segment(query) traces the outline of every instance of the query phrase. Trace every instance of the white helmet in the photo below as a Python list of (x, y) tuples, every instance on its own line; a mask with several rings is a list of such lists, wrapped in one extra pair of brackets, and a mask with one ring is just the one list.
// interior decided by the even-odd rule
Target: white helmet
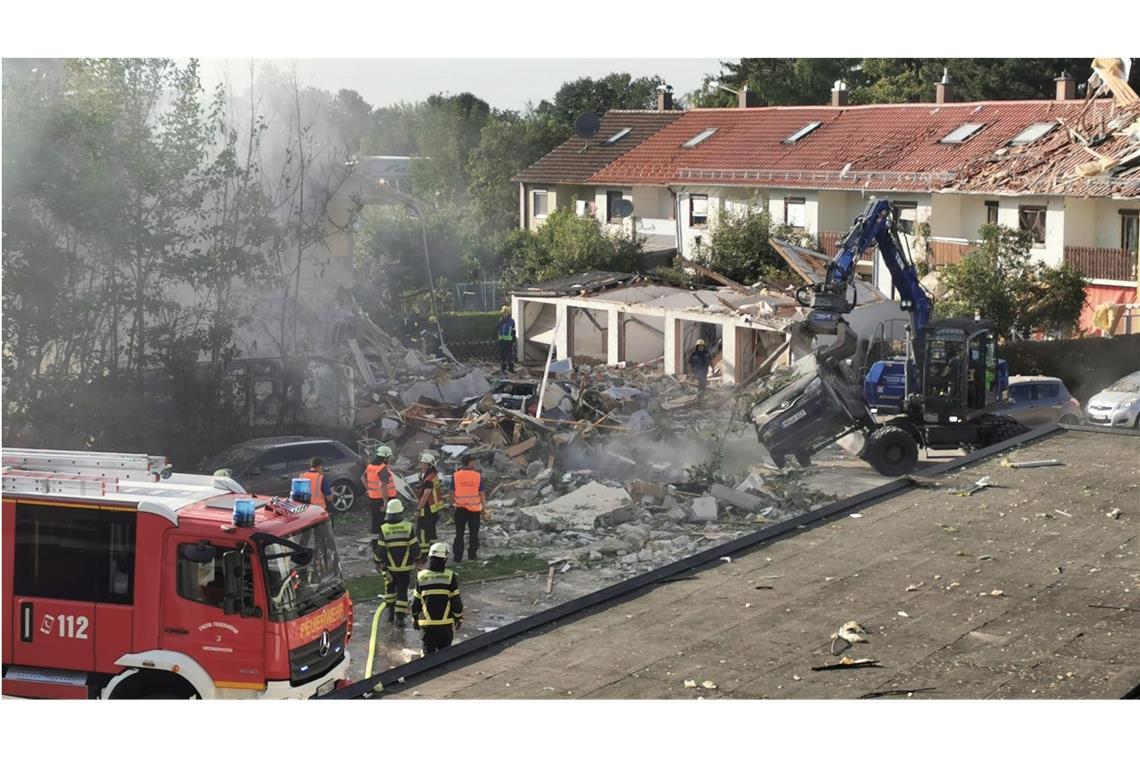
[(402, 503), (399, 499), (392, 499), (387, 502), (385, 513), (387, 515), (396, 515), (404, 513), (404, 507)]
[(428, 557), (437, 557), (446, 559), (449, 553), (449, 548), (447, 544), (442, 542), (437, 542), (432, 544), (428, 552)]
[(393, 452), (392, 452), (391, 448), (386, 445), (380, 445), (376, 450), (376, 456), (383, 458), (390, 458)]
[(419, 460), (421, 464), (436, 465), (436, 457), (430, 452), (425, 451), (421, 455)]

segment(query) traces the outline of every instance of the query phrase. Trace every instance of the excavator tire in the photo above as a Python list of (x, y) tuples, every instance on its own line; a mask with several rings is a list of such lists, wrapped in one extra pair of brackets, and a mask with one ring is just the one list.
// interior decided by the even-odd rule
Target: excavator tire
[(863, 457), (878, 473), (887, 476), (896, 476), (908, 473), (915, 469), (918, 459), (918, 442), (911, 433), (897, 426), (886, 425), (875, 430), (868, 436)]

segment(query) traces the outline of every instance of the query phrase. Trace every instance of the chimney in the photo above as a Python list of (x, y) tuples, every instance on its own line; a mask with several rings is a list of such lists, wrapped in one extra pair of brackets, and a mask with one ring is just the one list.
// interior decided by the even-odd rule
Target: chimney
[(738, 108), (754, 108), (759, 106), (759, 99), (757, 94), (746, 86), (739, 91), (738, 98)]
[(667, 111), (672, 110), (673, 104), (672, 95), (673, 87), (667, 84), (658, 86), (657, 91), (657, 111)]
[(1061, 76), (1055, 79), (1056, 87), (1056, 100), (1061, 101), (1072, 100), (1076, 99), (1076, 81), (1066, 72), (1062, 72)]
[(953, 102), (953, 90), (952, 83), (948, 74), (948, 70), (944, 67), (944, 74), (941, 82), (937, 83), (936, 88), (936, 103), (942, 104)]
[(831, 95), (831, 103), (832, 107), (842, 107), (849, 105), (849, 93), (845, 83), (841, 80), (837, 80), (834, 85)]

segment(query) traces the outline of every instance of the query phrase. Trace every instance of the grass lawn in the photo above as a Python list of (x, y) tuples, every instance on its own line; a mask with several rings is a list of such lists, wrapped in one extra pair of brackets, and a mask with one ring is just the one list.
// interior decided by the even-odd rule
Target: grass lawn
[[(465, 583), (495, 578), (507, 577), (546, 570), (548, 566), (547, 562), (529, 553), (517, 553), (491, 557), (474, 561), (469, 560), (454, 566), (449, 562), (447, 566), (457, 572), (461, 586)], [(374, 598), (383, 594), (384, 584), (382, 576), (375, 573), (367, 576), (346, 579), (346, 584), (350, 597), (355, 600)]]

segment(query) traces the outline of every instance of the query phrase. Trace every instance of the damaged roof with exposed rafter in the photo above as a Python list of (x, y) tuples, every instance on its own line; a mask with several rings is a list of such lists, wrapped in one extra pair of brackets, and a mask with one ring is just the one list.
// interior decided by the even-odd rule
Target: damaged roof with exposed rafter
[(577, 136), (573, 136), (511, 179), (516, 182), (583, 183), (593, 174), (636, 147), (658, 131), (683, 115), (684, 111), (646, 111), (610, 110), (601, 117), (601, 126), (596, 136), (589, 141)]
[[(1113, 108), (1112, 101), (1043, 101), (895, 104), (840, 107), (814, 106), (708, 109), (691, 110), (587, 178), (592, 185), (724, 185), (918, 191), (946, 188), (971, 161), (991, 157), (1034, 124), (1074, 118), (1086, 108), (1093, 114), (1108, 114)], [(708, 130), (716, 130), (690, 148), (684, 145)], [(956, 131), (965, 137), (957, 142), (952, 136)], [(981, 125), (964, 131), (964, 125)]]

